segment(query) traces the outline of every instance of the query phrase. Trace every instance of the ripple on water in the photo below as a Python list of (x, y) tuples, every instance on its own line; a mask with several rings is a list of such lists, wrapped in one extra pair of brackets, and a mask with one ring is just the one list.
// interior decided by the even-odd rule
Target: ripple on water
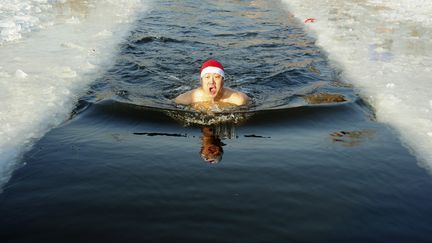
[[(300, 25), (293, 20), (281, 5), (280, 8), (263, 3), (243, 3), (216, 5), (204, 9), (186, 1), (178, 11), (172, 12), (169, 5), (162, 5), (140, 19), (136, 28), (125, 43), (115, 65), (95, 84), (95, 94), (109, 90), (114, 95), (108, 98), (118, 101), (143, 106), (169, 110), (169, 115), (185, 124), (212, 124), (228, 122), (240, 123), (246, 119), (245, 107), (239, 110), (223, 108), (211, 109), (206, 113), (183, 108), (175, 105), (171, 100), (181, 93), (199, 86), (199, 70), (202, 62), (210, 58), (220, 60), (225, 67), (226, 75), (225, 86), (244, 92), (251, 97), (252, 102), (246, 109), (252, 112), (295, 107), (350, 102), (355, 95), (351, 88), (333, 86), (338, 78), (337, 74), (328, 64), (327, 59), (314, 44), (315, 40), (305, 34)], [(203, 13), (191, 19), (190, 13), (196, 11)], [(159, 18), (168, 11), (171, 18)], [(215, 16), (211, 19), (205, 18), (206, 14)], [(87, 97), (83, 99), (94, 99)]]

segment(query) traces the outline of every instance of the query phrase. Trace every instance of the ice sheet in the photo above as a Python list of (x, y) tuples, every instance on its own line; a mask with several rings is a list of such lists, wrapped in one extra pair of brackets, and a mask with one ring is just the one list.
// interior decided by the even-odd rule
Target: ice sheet
[(67, 119), (78, 98), (89, 84), (102, 72), (109, 67), (117, 51), (118, 43), (123, 40), (138, 14), (144, 12), (149, 2), (140, 0), (81, 1), (77, 0), (63, 1), (46, 1), (42, 0), (34, 1), (6, 1), (0, 0), (0, 28), (1, 32), (0, 45), (0, 163), (0, 187), (7, 181), (24, 151), (30, 148), (33, 142), (41, 137), (50, 129), (58, 125)]
[(375, 109), (378, 121), (387, 123), (394, 127), (400, 135), (402, 140), (417, 156), (424, 166), (432, 169), (432, 84), (431, 80), (432, 70), (432, 41), (432, 20), (430, 13), (432, 13), (432, 1), (388, 0), (364, 0), (360, 1), (348, 0), (332, 0), (322, 1), (300, 0), (283, 0), (292, 14), (304, 23), (306, 29), (317, 38), (317, 44), (323, 48), (334, 65), (342, 70), (342, 78), (347, 82), (351, 82), (358, 89), (360, 93)]

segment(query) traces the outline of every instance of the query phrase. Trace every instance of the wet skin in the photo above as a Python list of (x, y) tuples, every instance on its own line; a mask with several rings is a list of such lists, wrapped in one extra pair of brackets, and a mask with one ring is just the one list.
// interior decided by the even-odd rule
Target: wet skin
[(219, 102), (228, 103), (239, 106), (247, 104), (250, 98), (244, 93), (227, 88), (223, 87), (224, 85), (224, 78), (220, 74), (214, 73), (210, 73), (205, 75), (201, 79), (201, 87), (197, 88), (182, 94), (176, 97), (174, 101), (178, 104), (187, 105), (203, 102), (212, 102), (210, 103)]

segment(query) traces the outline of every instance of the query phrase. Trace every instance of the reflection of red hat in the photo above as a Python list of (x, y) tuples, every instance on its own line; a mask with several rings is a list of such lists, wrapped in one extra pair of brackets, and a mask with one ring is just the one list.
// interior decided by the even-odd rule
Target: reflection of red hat
[(200, 76), (202, 77), (206, 74), (211, 73), (215, 73), (219, 74), (223, 77), (225, 77), (224, 70), (224, 68), (221, 63), (215, 60), (208, 60), (202, 64), (200, 72)]

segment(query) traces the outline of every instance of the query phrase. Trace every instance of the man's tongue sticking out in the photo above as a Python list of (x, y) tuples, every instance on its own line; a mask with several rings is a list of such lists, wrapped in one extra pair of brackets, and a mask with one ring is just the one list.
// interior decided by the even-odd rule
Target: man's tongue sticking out
[(216, 86), (213, 82), (213, 84), (209, 84), (209, 91), (210, 95), (214, 97), (215, 95), (216, 97), (217, 91)]

